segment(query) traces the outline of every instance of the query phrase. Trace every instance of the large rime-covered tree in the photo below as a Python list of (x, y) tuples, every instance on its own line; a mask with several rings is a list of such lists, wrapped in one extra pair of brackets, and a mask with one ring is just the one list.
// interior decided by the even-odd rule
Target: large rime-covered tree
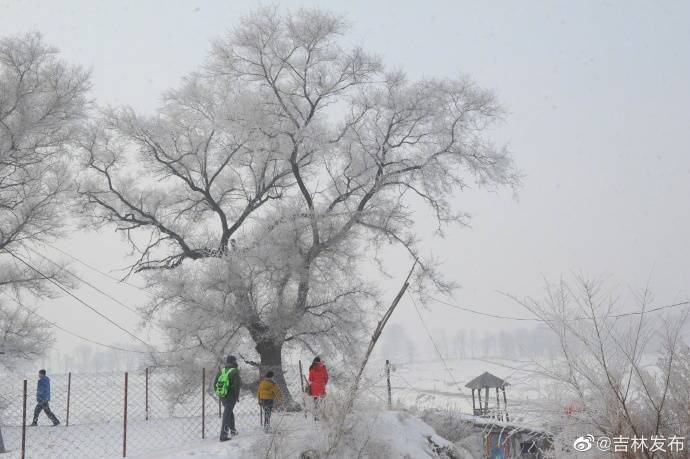
[[(411, 205), (425, 205), (433, 211), (439, 227), (463, 219), (449, 204), (453, 193), (473, 183), (490, 187), (517, 184), (518, 179), (507, 151), (493, 146), (486, 138), (486, 128), (500, 117), (501, 111), (492, 95), (465, 78), (410, 81), (403, 73), (387, 71), (379, 60), (359, 48), (344, 47), (345, 23), (341, 18), (319, 10), (300, 10), (290, 15), (263, 8), (248, 17), (224, 39), (215, 43), (207, 64), (166, 95), (164, 104), (154, 117), (139, 117), (128, 109), (109, 112), (84, 140), (88, 170), (81, 188), (87, 211), (98, 220), (125, 232), (141, 255), (133, 270), (152, 272), (151, 280), (160, 287), (161, 297), (150, 309), (151, 317), (159, 313), (176, 347), (200, 346), (220, 355), (238, 336), (250, 337), (263, 365), (276, 368), (282, 383), (282, 354), (285, 344), (346, 343), (379, 298), (376, 290), (358, 274), (361, 266), (381, 244), (396, 243), (418, 256)], [(432, 262), (424, 262), (421, 273), (442, 289)]]
[(69, 168), (68, 147), (76, 136), (76, 123), (83, 120), (87, 103), (86, 94), (89, 88), (88, 74), (78, 67), (65, 64), (57, 58), (57, 50), (45, 44), (39, 34), (32, 33), (0, 39), (0, 294), (0, 347), (2, 362), (9, 367), (20, 361), (34, 358), (42, 354), (51, 341), (48, 325), (31, 310), (21, 305), (20, 295), (22, 291), (41, 296), (51, 294), (46, 277), (55, 277), (57, 270), (42, 266), (43, 276), (12, 258), (12, 254), (19, 252), (35, 243), (58, 236), (64, 222), (64, 203), (72, 183)]

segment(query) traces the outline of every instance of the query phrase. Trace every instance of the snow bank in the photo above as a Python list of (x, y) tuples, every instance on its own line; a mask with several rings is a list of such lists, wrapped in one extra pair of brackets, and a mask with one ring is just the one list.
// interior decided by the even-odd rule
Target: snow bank
[[(181, 448), (162, 450), (156, 453), (138, 457), (142, 459), (188, 459), (192, 458), (217, 459), (243, 459), (265, 457), (270, 449), (270, 458), (298, 458), (305, 452), (311, 451), (314, 455), (306, 457), (319, 457), (319, 452), (328, 448), (328, 426), (321, 421), (314, 421), (312, 417), (298, 413), (276, 416), (274, 423), (274, 431), (269, 434), (264, 433), (258, 426), (247, 429), (240, 429), (240, 435), (227, 442), (219, 443), (216, 437)], [(420, 419), (406, 412), (398, 411), (380, 411), (373, 414), (369, 413), (354, 417), (352, 422), (335, 457), (343, 458), (358, 457), (402, 459), (417, 458), (450, 458), (455, 449), (452, 443), (436, 434), (433, 428)]]

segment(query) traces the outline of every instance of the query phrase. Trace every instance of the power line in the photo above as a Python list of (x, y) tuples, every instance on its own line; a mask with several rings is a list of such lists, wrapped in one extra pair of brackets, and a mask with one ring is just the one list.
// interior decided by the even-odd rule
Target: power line
[(412, 294), (409, 294), (410, 299), (411, 299), (415, 309), (425, 331), (435, 350), (437, 354), (441, 360), (447, 372), (456, 386), (461, 387), (457, 381), (454, 377), (441, 353), (432, 336), (426, 324), (416, 303)]
[(127, 334), (148, 347), (152, 347), (152, 346), (119, 324), (103, 313), (63, 287), (60, 283), (49, 277), (25, 260), (6, 248), (2, 249), (10, 255), (24, 264), (44, 278), (75, 299), (80, 303), (85, 306), (110, 323)]
[(93, 340), (71, 331), (48, 319), (29, 307), (25, 305), (4, 291), (0, 290), (1, 293), (11, 299), (15, 303), (48, 323), (52, 326), (70, 335), (93, 344), (115, 350), (127, 352), (147, 354), (151, 351), (146, 351), (122, 348)]
[(46, 260), (63, 271), (69, 274), (80, 281), (113, 301), (131, 312), (135, 314), (140, 315), (140, 313), (134, 309), (125, 304), (116, 298), (87, 281), (78, 275), (72, 272), (51, 259), (31, 248), (27, 248), (32, 252), (37, 255)]
[(127, 285), (142, 291), (148, 295), (152, 297), (154, 296), (151, 292), (144, 288), (113, 276), (97, 268), (92, 265), (87, 263), (75, 256), (57, 247), (46, 242), (42, 242), (42, 244), (51, 248), (70, 258), (89, 269), (116, 282)]
[(31, 308), (25, 305), (12, 296), (0, 289), (0, 293), (11, 299), (14, 303), (30, 312), (65, 333), (90, 343), (107, 348), (119, 351), (132, 353), (145, 354), (169, 354), (181, 351), (196, 349), (200, 346), (192, 346), (175, 350), (165, 351), (151, 350), (153, 349), (145, 350), (129, 349), (99, 342), (83, 336), (64, 327), (48, 319)]
[(661, 310), (669, 309), (678, 307), (690, 305), (690, 301), (684, 301), (682, 302), (676, 303), (648, 309), (644, 311), (640, 311), (624, 313), (607, 316), (608, 317), (614, 318), (629, 317), (627, 316), (641, 315), (653, 312), (657, 312)]
[(462, 310), (468, 312), (478, 315), (494, 318), (511, 320), (520, 321), (532, 321), (543, 322), (543, 320), (538, 318), (526, 318), (518, 317), (506, 316), (495, 314), (488, 313), (465, 307), (460, 306), (450, 303), (444, 301), (433, 297), (429, 298), (434, 301), (456, 309)]
[[(535, 317), (536, 318), (528, 318), (508, 316), (488, 313), (450, 303), (431, 296), (430, 299), (436, 302), (452, 308), (488, 317), (508, 320), (521, 321), (531, 321), (548, 323), (550, 321)], [(615, 319), (620, 318), (641, 315), (645, 315), (649, 313), (690, 305), (690, 300), (681, 302), (665, 305), (640, 311), (634, 311), (616, 314), (610, 314), (603, 317), (604, 318), (611, 318)], [(592, 320), (591, 317), (580, 316), (564, 320), (567, 321)]]

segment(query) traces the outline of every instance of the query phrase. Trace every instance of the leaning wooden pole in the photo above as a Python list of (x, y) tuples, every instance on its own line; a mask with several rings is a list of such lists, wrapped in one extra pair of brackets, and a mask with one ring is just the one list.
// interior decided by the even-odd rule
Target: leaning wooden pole
[(366, 366), (375, 346), (392, 314), (409, 286), (409, 280), (419, 260), (415, 259), (414, 263), (403, 285), (390, 306), (378, 324), (371, 338), (367, 351), (361, 364), (353, 386), (354, 392), (358, 389), (359, 383)]
[(369, 345), (348, 395), (345, 409), (339, 413), (339, 417), (333, 438), (326, 456), (329, 457), (334, 453), (341, 438), (346, 417), (351, 412), (361, 379), (369, 359), (373, 351), (375, 346), (392, 314), (409, 286), (409, 281), (418, 263), (418, 259), (416, 257), (413, 264), (402, 286), (391, 305), (378, 323), (372, 335)]

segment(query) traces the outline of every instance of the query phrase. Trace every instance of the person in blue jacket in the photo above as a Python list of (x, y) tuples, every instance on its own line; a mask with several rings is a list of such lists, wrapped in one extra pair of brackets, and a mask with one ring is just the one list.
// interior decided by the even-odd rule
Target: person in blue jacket
[(33, 421), (31, 426), (37, 426), (39, 414), (43, 410), (55, 427), (60, 424), (58, 419), (50, 409), (49, 405), (50, 399), (50, 379), (47, 377), (45, 369), (41, 369), (39, 372), (39, 379), (38, 379), (36, 396), (37, 404), (34, 411)]

